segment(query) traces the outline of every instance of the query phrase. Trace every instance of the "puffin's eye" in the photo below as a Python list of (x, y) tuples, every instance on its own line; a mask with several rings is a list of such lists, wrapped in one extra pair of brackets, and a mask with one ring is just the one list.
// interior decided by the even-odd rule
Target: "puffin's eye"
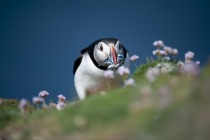
[(120, 46), (119, 44), (119, 51), (122, 47), (121, 44)]
[(103, 46), (101, 45), (99, 49), (101, 51), (103, 51)]

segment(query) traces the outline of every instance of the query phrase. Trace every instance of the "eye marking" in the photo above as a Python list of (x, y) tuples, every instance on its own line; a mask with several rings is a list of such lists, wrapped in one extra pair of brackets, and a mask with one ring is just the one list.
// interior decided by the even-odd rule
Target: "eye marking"
[(103, 46), (101, 45), (99, 49), (101, 51), (103, 51)]

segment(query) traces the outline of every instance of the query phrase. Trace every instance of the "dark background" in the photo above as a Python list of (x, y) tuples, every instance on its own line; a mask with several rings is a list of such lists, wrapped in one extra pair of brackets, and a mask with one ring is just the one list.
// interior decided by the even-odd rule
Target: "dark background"
[(146, 56), (152, 56), (152, 50), (156, 49), (152, 45), (153, 41), (160, 39), (164, 41), (165, 44), (178, 49), (179, 51), (178, 59), (184, 59), (184, 54), (188, 51), (193, 51), (195, 54), (195, 60), (200, 60), (202, 65), (207, 62), (210, 48), (209, 42), (210, 34), (210, 5), (208, 1), (200, 0), (164, 0), (105, 0), (74, 0), (70, 1), (60, 0), (0, 0), (0, 98), (26, 98), (30, 100), (33, 96), (37, 96), (39, 91), (43, 90), (47, 90), (51, 95), (47, 98), (56, 101), (57, 94), (63, 94), (70, 100), (77, 97), (73, 84), (73, 75), (72, 71), (74, 61), (79, 54), (79, 51), (97, 39), (107, 37), (113, 37), (118, 38), (125, 47), (129, 50), (130, 54), (138, 54), (140, 58), (137, 63), (146, 63)]

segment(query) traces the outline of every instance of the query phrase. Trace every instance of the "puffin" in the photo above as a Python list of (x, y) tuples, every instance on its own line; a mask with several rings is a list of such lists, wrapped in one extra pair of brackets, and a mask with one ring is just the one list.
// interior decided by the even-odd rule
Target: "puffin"
[[(75, 60), (73, 69), (74, 79), (74, 85), (77, 93), (80, 100), (85, 99), (88, 95), (96, 93), (99, 93), (108, 89), (108, 85), (112, 87), (117, 87), (121, 85), (122, 83), (122, 78), (119, 77), (121, 76), (116, 76), (112, 79), (108, 79), (103, 75), (105, 71), (109, 70), (113, 70), (115, 74), (117, 69), (121, 66), (130, 67), (130, 56), (128, 52), (125, 47), (121, 44), (119, 40), (115, 38), (103, 38), (95, 41), (85, 48), (80, 51), (80, 56)], [(109, 84), (106, 83), (109, 82)]]

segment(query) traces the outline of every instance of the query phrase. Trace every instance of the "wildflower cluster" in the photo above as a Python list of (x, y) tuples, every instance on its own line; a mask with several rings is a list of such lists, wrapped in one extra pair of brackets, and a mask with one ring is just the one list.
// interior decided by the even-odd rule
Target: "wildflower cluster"
[(150, 67), (146, 72), (145, 76), (146, 76), (147, 79), (151, 82), (153, 82), (159, 74), (160, 73), (158, 68), (156, 67), (152, 68)]
[(56, 107), (58, 110), (62, 110), (66, 105), (65, 103), (66, 97), (61, 94), (57, 96), (58, 98), (58, 105), (57, 103)]
[[(185, 62), (181, 61), (177, 62), (175, 61), (175, 57), (178, 53), (178, 50), (167, 46), (166, 47), (162, 40), (158, 40), (153, 43), (153, 44), (157, 49), (152, 52), (154, 56), (155, 54), (159, 60), (157, 65), (154, 67), (152, 67), (148, 68), (147, 73), (146, 71), (145, 77), (151, 82), (155, 81), (156, 77), (161, 73), (176, 72), (178, 72), (184, 75), (196, 76), (199, 75), (200, 71), (199, 67), (197, 66), (201, 63), (199, 61), (193, 62), (194, 54), (192, 51), (187, 52), (185, 55)], [(173, 58), (173, 63), (169, 62), (170, 58), (168, 55), (171, 55)]]
[[(44, 91), (39, 92), (38, 96), (34, 96), (32, 99), (32, 104), (33, 102), (34, 106), (35, 104), (38, 109), (40, 104), (41, 104), (43, 109), (46, 109), (50, 107), (51, 108), (58, 108), (56, 109), (61, 110), (65, 107), (65, 103), (66, 97), (61, 94), (57, 96), (58, 98), (58, 103), (56, 104), (51, 102), (48, 107), (47, 103), (46, 105), (45, 99), (49, 94), (48, 92), (44, 90)], [(23, 115), (26, 111), (26, 107), (28, 106), (28, 102), (27, 100), (23, 98), (23, 99), (20, 100), (18, 108), (20, 109), (21, 113), (23, 113)]]
[(133, 62), (134, 66), (137, 68), (137, 66), (134, 62), (135, 61), (140, 58), (139, 57), (138, 55), (133, 55), (130, 57), (130, 61)]
[(200, 61), (193, 61), (194, 55), (194, 53), (190, 51), (188, 51), (185, 55), (185, 62), (179, 61), (177, 64), (177, 69), (181, 74), (191, 76), (198, 76), (200, 73), (200, 69), (199, 67)]
[(22, 114), (24, 114), (27, 106), (27, 100), (23, 98), (24, 99), (21, 99), (19, 104), (18, 107), (20, 110)]
[(153, 43), (153, 44), (157, 49), (152, 52), (154, 56), (155, 55), (159, 58), (157, 59), (166, 60), (170, 60), (169, 54), (170, 55), (173, 57), (174, 60), (176, 58), (174, 57), (178, 54), (178, 50), (174, 48), (168, 47), (170, 46), (164, 46), (166, 45), (162, 42), (164, 41), (158, 40), (154, 42)]
[(132, 62), (140, 58), (138, 57), (140, 56), (134, 55), (130, 57), (130, 61), (132, 61)]
[(124, 82), (125, 86), (135, 86), (135, 82), (133, 78), (131, 78), (127, 79), (130, 74), (130, 69), (124, 66), (120, 66), (116, 71), (110, 70), (105, 71), (103, 76), (107, 79), (109, 80), (110, 78), (111, 82), (115, 77), (117, 75), (121, 77), (121, 78)]

